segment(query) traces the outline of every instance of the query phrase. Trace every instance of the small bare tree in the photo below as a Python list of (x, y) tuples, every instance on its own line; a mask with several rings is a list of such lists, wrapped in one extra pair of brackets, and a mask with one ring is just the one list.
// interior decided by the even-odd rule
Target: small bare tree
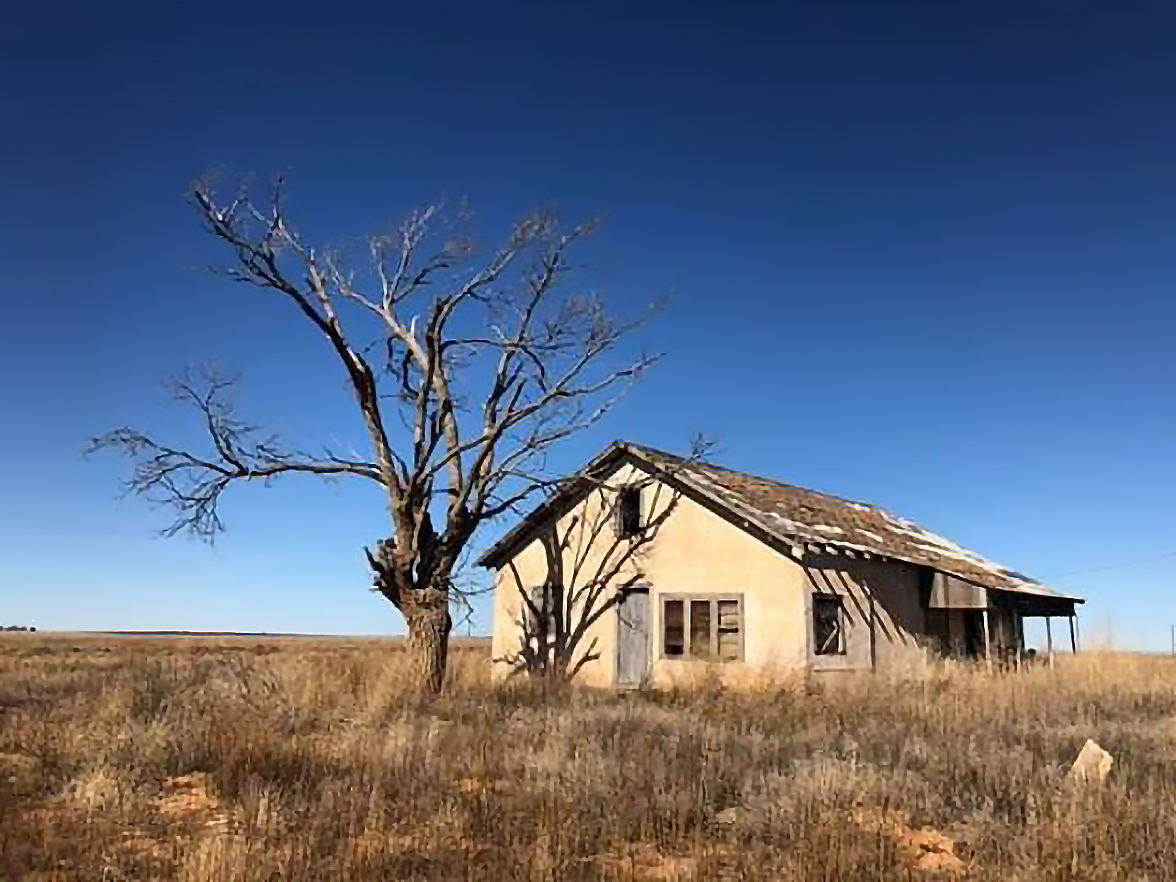
[(377, 588), (406, 618), (417, 689), (437, 692), (443, 683), (458, 564), (478, 528), (553, 485), (545, 459), (553, 445), (598, 421), (657, 358), (643, 353), (625, 356), (619, 345), (642, 320), (615, 321), (597, 297), (569, 291), (569, 250), (593, 230), (593, 223), (565, 229), (551, 210), (523, 217), (498, 248), (482, 251), (436, 205), (414, 212), (390, 234), (366, 239), (364, 261), (346, 263), (338, 250), (313, 248), (297, 233), (287, 213), (281, 179), (259, 201), (245, 185), (223, 197), (206, 179), (192, 186), (191, 201), (209, 233), (229, 247), (233, 261), (220, 271), (231, 279), (272, 292), (290, 304), (325, 343), (345, 375), (367, 434), (371, 456), (345, 456), (327, 448), (313, 454), (286, 446), (278, 436), (237, 417), (229, 396), (235, 378), (214, 372), (187, 375), (174, 384), (176, 399), (195, 409), (208, 436), (209, 448), (201, 453), (160, 442), (149, 433), (123, 427), (91, 440), (90, 450), (112, 449), (130, 457), (135, 465), (124, 489), (170, 507), (175, 515), (164, 533), (187, 532), (210, 541), (224, 528), (218, 505), (229, 486), (296, 473), (363, 478), (381, 485), (390, 514), (391, 536), (367, 554)]
[[(586, 665), (600, 658), (597, 637), (590, 637), (594, 625), (611, 610), (622, 605), (627, 593), (647, 584), (644, 566), (658, 535), (679, 504), (682, 492), (667, 481), (675, 472), (703, 458), (713, 443), (700, 437), (693, 442), (690, 456), (672, 468), (664, 468), (658, 476), (638, 472), (621, 482), (602, 480), (583, 475), (578, 479), (589, 484), (584, 499), (562, 517), (553, 517), (542, 527), (538, 538), (545, 557), (545, 576), (539, 584), (528, 584), (511, 559), (505, 566), (521, 598), (517, 648), (496, 660), (512, 667), (514, 672), (555, 684), (571, 681)], [(635, 491), (640, 497), (640, 525), (634, 532), (623, 529), (622, 500), (625, 491)]]

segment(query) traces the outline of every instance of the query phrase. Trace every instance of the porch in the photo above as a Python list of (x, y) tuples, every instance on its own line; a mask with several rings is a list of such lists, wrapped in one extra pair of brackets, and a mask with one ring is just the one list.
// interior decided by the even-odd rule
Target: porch
[(935, 641), (943, 657), (985, 660), (990, 668), (996, 664), (1020, 668), (1028, 657), (1024, 629), (1025, 618), (1042, 618), (1045, 622), (1047, 663), (1052, 667), (1055, 659), (1054, 652), (1053, 619), (1064, 618), (1068, 626), (1071, 652), (1080, 651), (1077, 606), (1082, 600), (1053, 594), (990, 588), (946, 573), (934, 572), (926, 602), (927, 635)]

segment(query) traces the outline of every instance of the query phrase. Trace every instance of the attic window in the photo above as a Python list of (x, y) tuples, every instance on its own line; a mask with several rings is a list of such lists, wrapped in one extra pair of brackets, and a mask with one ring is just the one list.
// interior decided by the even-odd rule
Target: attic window
[(844, 655), (846, 651), (844, 620), (844, 608), (841, 596), (833, 594), (813, 594), (812, 599), (812, 613), (815, 655)]
[(641, 513), (641, 488), (636, 485), (630, 485), (622, 487), (618, 495), (617, 508), (617, 534), (619, 538), (632, 538), (637, 536), (642, 532)]

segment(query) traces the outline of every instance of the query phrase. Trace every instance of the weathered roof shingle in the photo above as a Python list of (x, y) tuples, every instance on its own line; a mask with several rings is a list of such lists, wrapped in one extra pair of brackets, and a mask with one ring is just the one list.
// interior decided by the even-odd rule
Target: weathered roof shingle
[[(807, 489), (709, 463), (692, 460), (630, 442), (618, 442), (586, 468), (586, 472), (600, 466), (619, 453), (626, 453), (668, 474), (747, 519), (766, 532), (787, 541), (821, 544), (863, 551), (932, 568), (994, 589), (1076, 601), (1021, 573), (998, 564), (881, 507)], [(482, 561), (487, 564), (514, 543), (547, 509), (546, 504), (527, 518), (483, 556)]]

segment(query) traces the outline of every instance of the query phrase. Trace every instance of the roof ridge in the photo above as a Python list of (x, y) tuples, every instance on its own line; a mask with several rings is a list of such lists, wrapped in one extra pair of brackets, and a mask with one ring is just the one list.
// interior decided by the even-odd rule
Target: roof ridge
[[(710, 460), (699, 460), (696, 464), (761, 481), (791, 490), (795, 490), (813, 494), (837, 501), (859, 505), (878, 511), (893, 514), (890, 510), (878, 504), (843, 496), (823, 490), (807, 487), (716, 463)], [(629, 441), (621, 440), (617, 445), (675, 459), (684, 462), (688, 460), (678, 454)]]
[(684, 483), (710, 500), (713, 505), (739, 516), (735, 522), (747, 531), (753, 526), (762, 531), (761, 541), (775, 540), (837, 546), (869, 552), (955, 576), (995, 590), (1082, 602), (1081, 598), (1072, 598), (1006, 565), (998, 563), (887, 508), (731, 468), (699, 458), (692, 458), (618, 438), (553, 496), (545, 500), (479, 558), (482, 566), (496, 566), (555, 506), (564, 504), (573, 491), (578, 493), (595, 470), (624, 461), (624, 456), (643, 462), (646, 469), (669, 474), (680, 466)]

